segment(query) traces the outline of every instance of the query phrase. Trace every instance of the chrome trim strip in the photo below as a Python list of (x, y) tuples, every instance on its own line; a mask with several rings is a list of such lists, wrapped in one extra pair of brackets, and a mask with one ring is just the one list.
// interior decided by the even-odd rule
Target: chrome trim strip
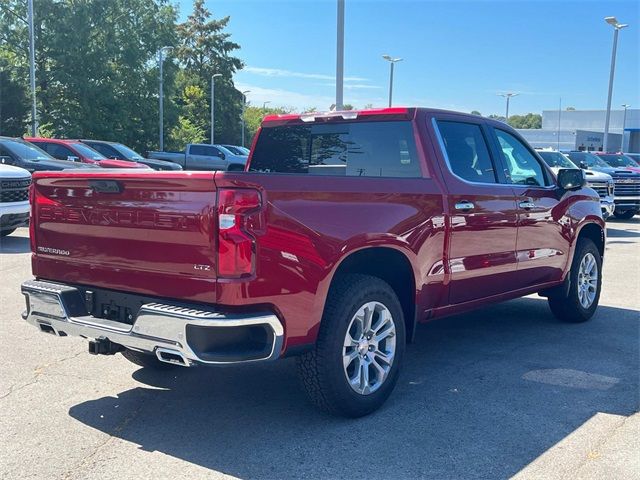
[[(276, 315), (267, 312), (248, 315), (226, 315), (221, 313), (158, 303), (149, 303), (142, 306), (134, 323), (130, 325), (89, 315), (73, 316), (69, 314), (70, 306), (65, 304), (64, 295), (79, 295), (78, 290), (73, 287), (41, 281), (30, 280), (23, 283), (21, 289), (27, 300), (27, 309), (22, 315), (23, 319), (40, 329), (40, 325), (49, 325), (57, 335), (80, 336), (86, 338), (107, 338), (112, 342), (132, 349), (155, 354), (158, 349), (180, 355), (189, 363), (226, 364), (273, 360), (279, 358), (284, 339), (284, 329)], [(204, 360), (197, 355), (188, 344), (186, 332), (187, 325), (206, 327), (236, 327), (262, 325), (269, 327), (273, 333), (273, 340), (269, 354), (263, 358), (232, 361), (218, 361)]]

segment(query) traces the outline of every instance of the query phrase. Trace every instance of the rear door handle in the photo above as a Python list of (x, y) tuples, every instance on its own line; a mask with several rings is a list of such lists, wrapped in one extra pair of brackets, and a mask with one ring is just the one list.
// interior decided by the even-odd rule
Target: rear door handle
[(535, 208), (535, 203), (531, 201), (527, 200), (528, 201), (522, 201), (519, 203), (519, 207), (523, 209), (527, 210)]
[(476, 207), (475, 206), (472, 202), (466, 201), (460, 201), (462, 202), (458, 202), (454, 205), (456, 210), (464, 211), (468, 211), (472, 210)]

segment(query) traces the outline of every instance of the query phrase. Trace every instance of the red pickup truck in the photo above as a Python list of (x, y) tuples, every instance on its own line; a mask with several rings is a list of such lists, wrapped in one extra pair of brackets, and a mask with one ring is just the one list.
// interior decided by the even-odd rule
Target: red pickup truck
[(606, 234), (597, 193), (587, 187), (580, 169), (561, 170), (556, 177), (532, 148), (508, 125), (477, 116), (423, 108), (392, 108), (377, 110), (269, 116), (264, 119), (245, 172), (78, 171), (35, 173), (32, 192), (31, 235), (33, 279), (21, 285), (28, 304), (23, 318), (45, 333), (87, 337), (92, 354), (121, 354), (143, 366), (218, 364), (265, 361), (295, 355), (308, 395), (317, 406), (342, 416), (360, 416), (375, 410), (387, 399), (397, 381), (407, 341), (411, 341), (418, 323), (536, 292), (547, 297), (552, 312), (563, 321), (578, 322), (590, 319), (598, 305)]

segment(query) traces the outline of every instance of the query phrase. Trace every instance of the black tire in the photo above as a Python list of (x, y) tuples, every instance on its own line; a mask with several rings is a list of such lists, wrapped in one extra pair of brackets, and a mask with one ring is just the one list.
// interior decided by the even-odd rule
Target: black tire
[[(566, 322), (575, 323), (585, 322), (591, 318), (595, 312), (597, 308), (601, 291), (602, 277), (602, 259), (599, 251), (595, 244), (590, 239), (582, 238), (578, 240), (570, 271), (568, 275), (569, 281), (569, 287), (567, 290), (566, 285), (551, 293), (548, 299), (549, 306), (554, 315), (559, 319)], [(595, 258), (597, 269), (597, 289), (595, 293), (595, 298), (589, 307), (585, 308), (581, 303), (579, 299), (579, 271), (582, 260), (590, 253)]]
[(635, 215), (639, 213), (637, 210), (627, 210), (623, 212), (614, 212), (614, 216), (618, 219), (627, 220), (633, 218)]
[(9, 229), (0, 231), (0, 237), (8, 236), (16, 230), (14, 227), (13, 229)]
[(146, 368), (158, 370), (166, 370), (170, 369), (174, 367), (172, 364), (160, 361), (154, 354), (125, 349), (121, 352), (124, 357), (131, 362), (139, 366)]
[[(313, 350), (297, 358), (298, 372), (305, 390), (312, 403), (319, 408), (331, 414), (353, 418), (364, 416), (378, 409), (386, 400), (394, 389), (401, 368), (405, 347), (405, 326), (402, 308), (394, 291), (387, 283), (375, 277), (356, 274), (345, 276), (335, 281), (330, 290), (323, 315), (317, 341)], [(344, 342), (351, 322), (358, 310), (369, 302), (378, 302), (389, 311), (395, 330), (395, 354), (386, 377), (372, 393), (364, 394), (356, 392), (349, 384), (343, 363)]]

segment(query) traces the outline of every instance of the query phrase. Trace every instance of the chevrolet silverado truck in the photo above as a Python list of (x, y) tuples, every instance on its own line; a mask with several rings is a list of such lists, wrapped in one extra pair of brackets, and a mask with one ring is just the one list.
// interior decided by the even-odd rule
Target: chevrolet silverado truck
[(477, 116), (423, 108), (393, 108), (375, 110), (266, 116), (254, 142), (246, 172), (190, 172), (116, 171), (35, 173), (32, 194), (31, 242), (33, 276), (21, 286), (26, 299), (25, 320), (47, 334), (88, 338), (91, 354), (123, 354), (128, 360), (146, 367), (212, 365), (267, 361), (297, 355), (298, 370), (311, 402), (324, 410), (352, 418), (379, 408), (392, 392), (418, 324), (492, 303), (536, 293), (547, 298), (552, 313), (562, 321), (583, 323), (593, 315), (599, 303), (606, 232), (597, 193), (587, 186), (581, 169), (561, 169), (556, 176), (519, 134), (503, 123)]
[(29, 213), (30, 205), (28, 199), (28, 193), (31, 182), (31, 174), (25, 169), (0, 163), (0, 237), (4, 237), (14, 232), (17, 228), (27, 226), (29, 221)]
[[(597, 192), (600, 197), (601, 208), (603, 217), (606, 221), (613, 214), (615, 209), (614, 196), (614, 182), (611, 176), (605, 173), (592, 170), (585, 170), (587, 186)], [(574, 168), (579, 168), (566, 156), (557, 150), (549, 149), (535, 149), (540, 156), (556, 175), (561, 169)]]
[(147, 155), (149, 158), (178, 163), (185, 170), (195, 170), (208, 171), (215, 170), (244, 171), (248, 156), (244, 155), (238, 155), (231, 151), (220, 145), (200, 144), (188, 144), (183, 152), (150, 151)]
[(577, 151), (571, 151), (566, 154), (574, 163), (585, 169), (608, 174), (613, 178), (614, 184), (614, 216), (619, 219), (631, 219), (640, 212), (640, 173), (636, 172), (631, 169), (624, 167), (613, 167), (602, 159), (602, 157), (591, 152)]

